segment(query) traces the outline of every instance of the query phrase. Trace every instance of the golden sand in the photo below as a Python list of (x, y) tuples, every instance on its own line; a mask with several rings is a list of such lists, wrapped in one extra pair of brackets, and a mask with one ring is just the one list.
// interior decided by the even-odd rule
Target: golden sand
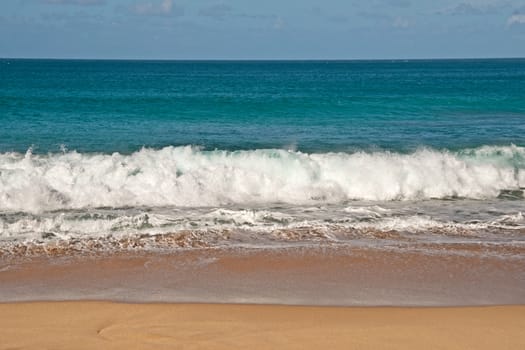
[(125, 304), (105, 302), (36, 302), (0, 304), (0, 349), (209, 349), (224, 349), (247, 348), (251, 350), (260, 349), (462, 349), (525, 349), (525, 306), (474, 307), (468, 308), (360, 308), (250, 305), (184, 304)]

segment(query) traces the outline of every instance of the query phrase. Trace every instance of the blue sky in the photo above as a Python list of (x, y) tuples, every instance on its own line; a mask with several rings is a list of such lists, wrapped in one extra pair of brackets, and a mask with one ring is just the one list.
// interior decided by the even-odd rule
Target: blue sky
[(525, 0), (442, 0), (371, 0), (367, 1), (345, 0), (305, 0), (301, 1), (271, 0), (258, 1), (240, 0), (209, 1), (203, 0), (3, 0), (0, 4), (0, 57), (105, 58), (202, 59), (328, 59), (482, 57), (525, 57)]

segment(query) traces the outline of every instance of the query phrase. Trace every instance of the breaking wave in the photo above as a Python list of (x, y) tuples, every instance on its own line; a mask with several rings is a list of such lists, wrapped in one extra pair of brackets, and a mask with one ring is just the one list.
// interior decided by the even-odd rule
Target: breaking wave
[(307, 154), (299, 152), (274, 149), (245, 151), (207, 151), (191, 146), (144, 149), (129, 155), (119, 154), (86, 154), (73, 151), (56, 154), (41, 155), (13, 153), (0, 153), (0, 211), (40, 212), (58, 210), (106, 207), (168, 206), (195, 207), (280, 203), (306, 205), (321, 203), (342, 203), (352, 200), (384, 201), (458, 197), (476, 199), (496, 198), (507, 190), (523, 197), (521, 190), (525, 185), (525, 147), (511, 146), (487, 146), (455, 152), (421, 149), (409, 154), (386, 152), (372, 152)]

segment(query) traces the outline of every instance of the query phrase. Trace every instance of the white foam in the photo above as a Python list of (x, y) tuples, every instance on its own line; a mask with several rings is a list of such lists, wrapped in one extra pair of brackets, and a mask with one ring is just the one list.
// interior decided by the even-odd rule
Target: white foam
[(102, 207), (166, 206), (193, 207), (279, 203), (307, 205), (323, 203), (339, 203), (349, 200), (407, 200), (450, 197), (454, 196), (479, 199), (497, 197), (502, 190), (515, 190), (525, 186), (525, 149), (517, 146), (501, 147), (487, 147), (455, 153), (423, 149), (411, 154), (381, 153), (341, 153), (307, 154), (301, 152), (280, 150), (229, 151), (203, 151), (193, 147), (167, 147), (159, 150), (143, 149), (130, 155), (81, 154), (73, 151), (59, 154), (41, 155), (10, 153), (0, 154), (0, 211), (42, 212), (51, 210)]
[(517, 212), (519, 213), (513, 214), (503, 215), (499, 217), (491, 222), (491, 225), (498, 226), (508, 226), (525, 227), (525, 217), (522, 212)]
[(271, 224), (266, 226), (272, 226), (277, 223), (285, 225), (286, 224), (293, 221), (293, 217), (279, 212), (274, 212), (266, 210), (234, 210), (221, 208), (204, 215), (202, 218), (215, 222), (218, 222), (223, 225), (226, 224), (231, 224), (235, 226), (251, 226), (269, 224)]
[(199, 240), (216, 240), (221, 231), (226, 230), (233, 234), (238, 233), (244, 241), (263, 239), (270, 233), (285, 229), (292, 236), (299, 234), (306, 239), (311, 235), (314, 239), (319, 232), (324, 232), (324, 238), (329, 237), (331, 232), (347, 232), (354, 235), (358, 231), (398, 231), (411, 233), (446, 232), (453, 233), (466, 231), (481, 234), (480, 230), (503, 229), (508, 231), (525, 228), (525, 220), (522, 212), (495, 216), (473, 223), (468, 221), (444, 220), (433, 216), (412, 213), (401, 216), (391, 216), (387, 211), (386, 216), (376, 214), (371, 218), (368, 212), (364, 220), (360, 211), (349, 213), (344, 208), (322, 213), (320, 218), (315, 216), (298, 214), (291, 211), (283, 212), (262, 209), (238, 210), (221, 208), (217, 209), (187, 210), (175, 211), (166, 209), (164, 213), (132, 213), (127, 210), (121, 211), (106, 210), (107, 214), (99, 212), (88, 213), (72, 212), (50, 213), (44, 215), (18, 214), (0, 216), (0, 247), (2, 242), (36, 242), (55, 238), (61, 240), (136, 237), (151, 236), (181, 232), (191, 232), (196, 234)]

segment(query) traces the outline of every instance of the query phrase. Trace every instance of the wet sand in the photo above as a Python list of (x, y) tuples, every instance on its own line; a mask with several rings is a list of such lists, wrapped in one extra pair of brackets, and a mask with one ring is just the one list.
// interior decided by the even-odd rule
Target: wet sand
[(29, 303), (0, 304), (0, 349), (200, 349), (224, 349), (241, 348), (262, 349), (318, 349), (322, 347), (333, 349), (478, 349), (525, 349), (525, 306), (478, 307), (472, 308), (361, 308), (249, 305), (171, 304), (125, 304), (101, 302), (43, 302)]
[(281, 249), (193, 249), (159, 253), (145, 251), (115, 253), (95, 256), (77, 255), (26, 257), (0, 259), (0, 302), (83, 300), (107, 300), (125, 302), (230, 303), (352, 306), (448, 306), (525, 304), (525, 252), (515, 251), (508, 255), (498, 251), (484, 251), (484, 247), (458, 247), (429, 252), (406, 249), (387, 250), (352, 247), (305, 247)]
[(0, 344), (0, 349), (191, 349), (195, 348), (214, 349), (249, 348), (256, 349), (318, 349), (322, 347), (333, 349), (525, 349), (525, 263), (522, 250), (501, 251), (481, 246), (441, 246), (440, 250), (402, 249), (375, 249), (359, 247), (300, 247), (281, 249), (194, 249), (165, 252), (140, 251), (90, 255), (83, 254), (11, 255), (0, 258)]

